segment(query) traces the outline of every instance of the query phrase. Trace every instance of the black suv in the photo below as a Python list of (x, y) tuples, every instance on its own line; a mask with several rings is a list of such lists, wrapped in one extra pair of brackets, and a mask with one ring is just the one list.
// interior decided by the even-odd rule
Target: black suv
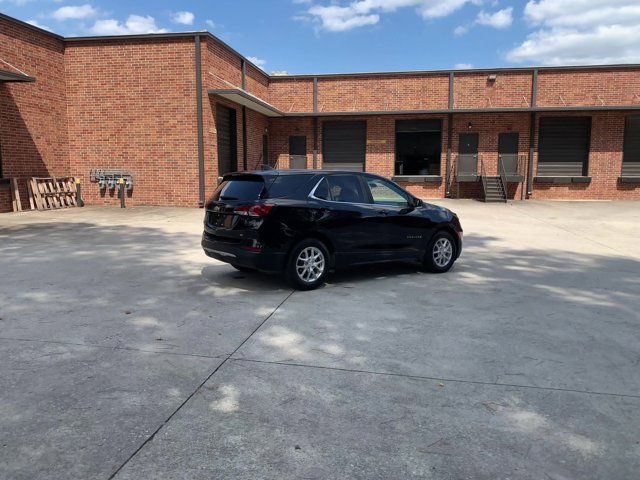
[(424, 203), (387, 179), (372, 174), (341, 171), (284, 170), (257, 171), (227, 174), (207, 204), (202, 245), (207, 255), (227, 263), (242, 271), (283, 272), (297, 289), (310, 290), (323, 284), (329, 271), (337, 267), (377, 262), (408, 260), (420, 262), (427, 270), (439, 273), (448, 271), (461, 253), (463, 235), (458, 217), (448, 209)]

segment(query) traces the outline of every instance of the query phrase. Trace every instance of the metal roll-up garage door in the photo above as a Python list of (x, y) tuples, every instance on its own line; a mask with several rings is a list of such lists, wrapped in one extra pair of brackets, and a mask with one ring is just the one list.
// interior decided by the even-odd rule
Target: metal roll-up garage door
[(626, 116), (624, 143), (624, 148), (622, 170), (622, 175), (635, 176), (640, 176), (640, 115)]
[(343, 122), (325, 122), (323, 125), (323, 169), (334, 170), (364, 171), (364, 167), (366, 152), (366, 122), (362, 121), (347, 121)]
[(237, 170), (237, 136), (236, 111), (221, 105), (217, 103), (216, 108), (217, 151), (218, 155), (218, 164), (219, 176), (223, 176), (227, 173)]
[(586, 176), (589, 151), (591, 127), (591, 117), (542, 117), (540, 121), (538, 176)]

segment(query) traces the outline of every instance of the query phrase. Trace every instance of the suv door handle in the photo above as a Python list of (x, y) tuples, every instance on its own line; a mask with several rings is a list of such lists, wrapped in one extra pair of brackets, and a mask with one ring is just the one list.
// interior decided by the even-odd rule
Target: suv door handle
[(389, 213), (389, 211), (387, 210), (382, 210), (379, 212), (383, 215), (388, 215)]

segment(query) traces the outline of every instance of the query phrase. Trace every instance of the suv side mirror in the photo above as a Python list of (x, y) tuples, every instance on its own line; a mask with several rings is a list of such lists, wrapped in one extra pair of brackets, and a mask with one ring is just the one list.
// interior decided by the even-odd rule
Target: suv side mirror
[(421, 206), (422, 204), (423, 206), (423, 201), (415, 197), (413, 197), (411, 204), (412, 207), (416, 208)]

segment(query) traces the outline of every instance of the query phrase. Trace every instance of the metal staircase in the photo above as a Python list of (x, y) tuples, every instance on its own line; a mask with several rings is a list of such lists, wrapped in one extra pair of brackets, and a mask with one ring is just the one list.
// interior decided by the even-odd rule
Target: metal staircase
[(483, 180), (484, 198), (485, 202), (507, 202), (507, 196), (503, 184), (502, 180), (500, 176), (483, 176)]
[(501, 170), (500, 176), (487, 176), (483, 160), (480, 160), (481, 176), (481, 180), (483, 188), (485, 202), (507, 202), (507, 184), (506, 177)]

